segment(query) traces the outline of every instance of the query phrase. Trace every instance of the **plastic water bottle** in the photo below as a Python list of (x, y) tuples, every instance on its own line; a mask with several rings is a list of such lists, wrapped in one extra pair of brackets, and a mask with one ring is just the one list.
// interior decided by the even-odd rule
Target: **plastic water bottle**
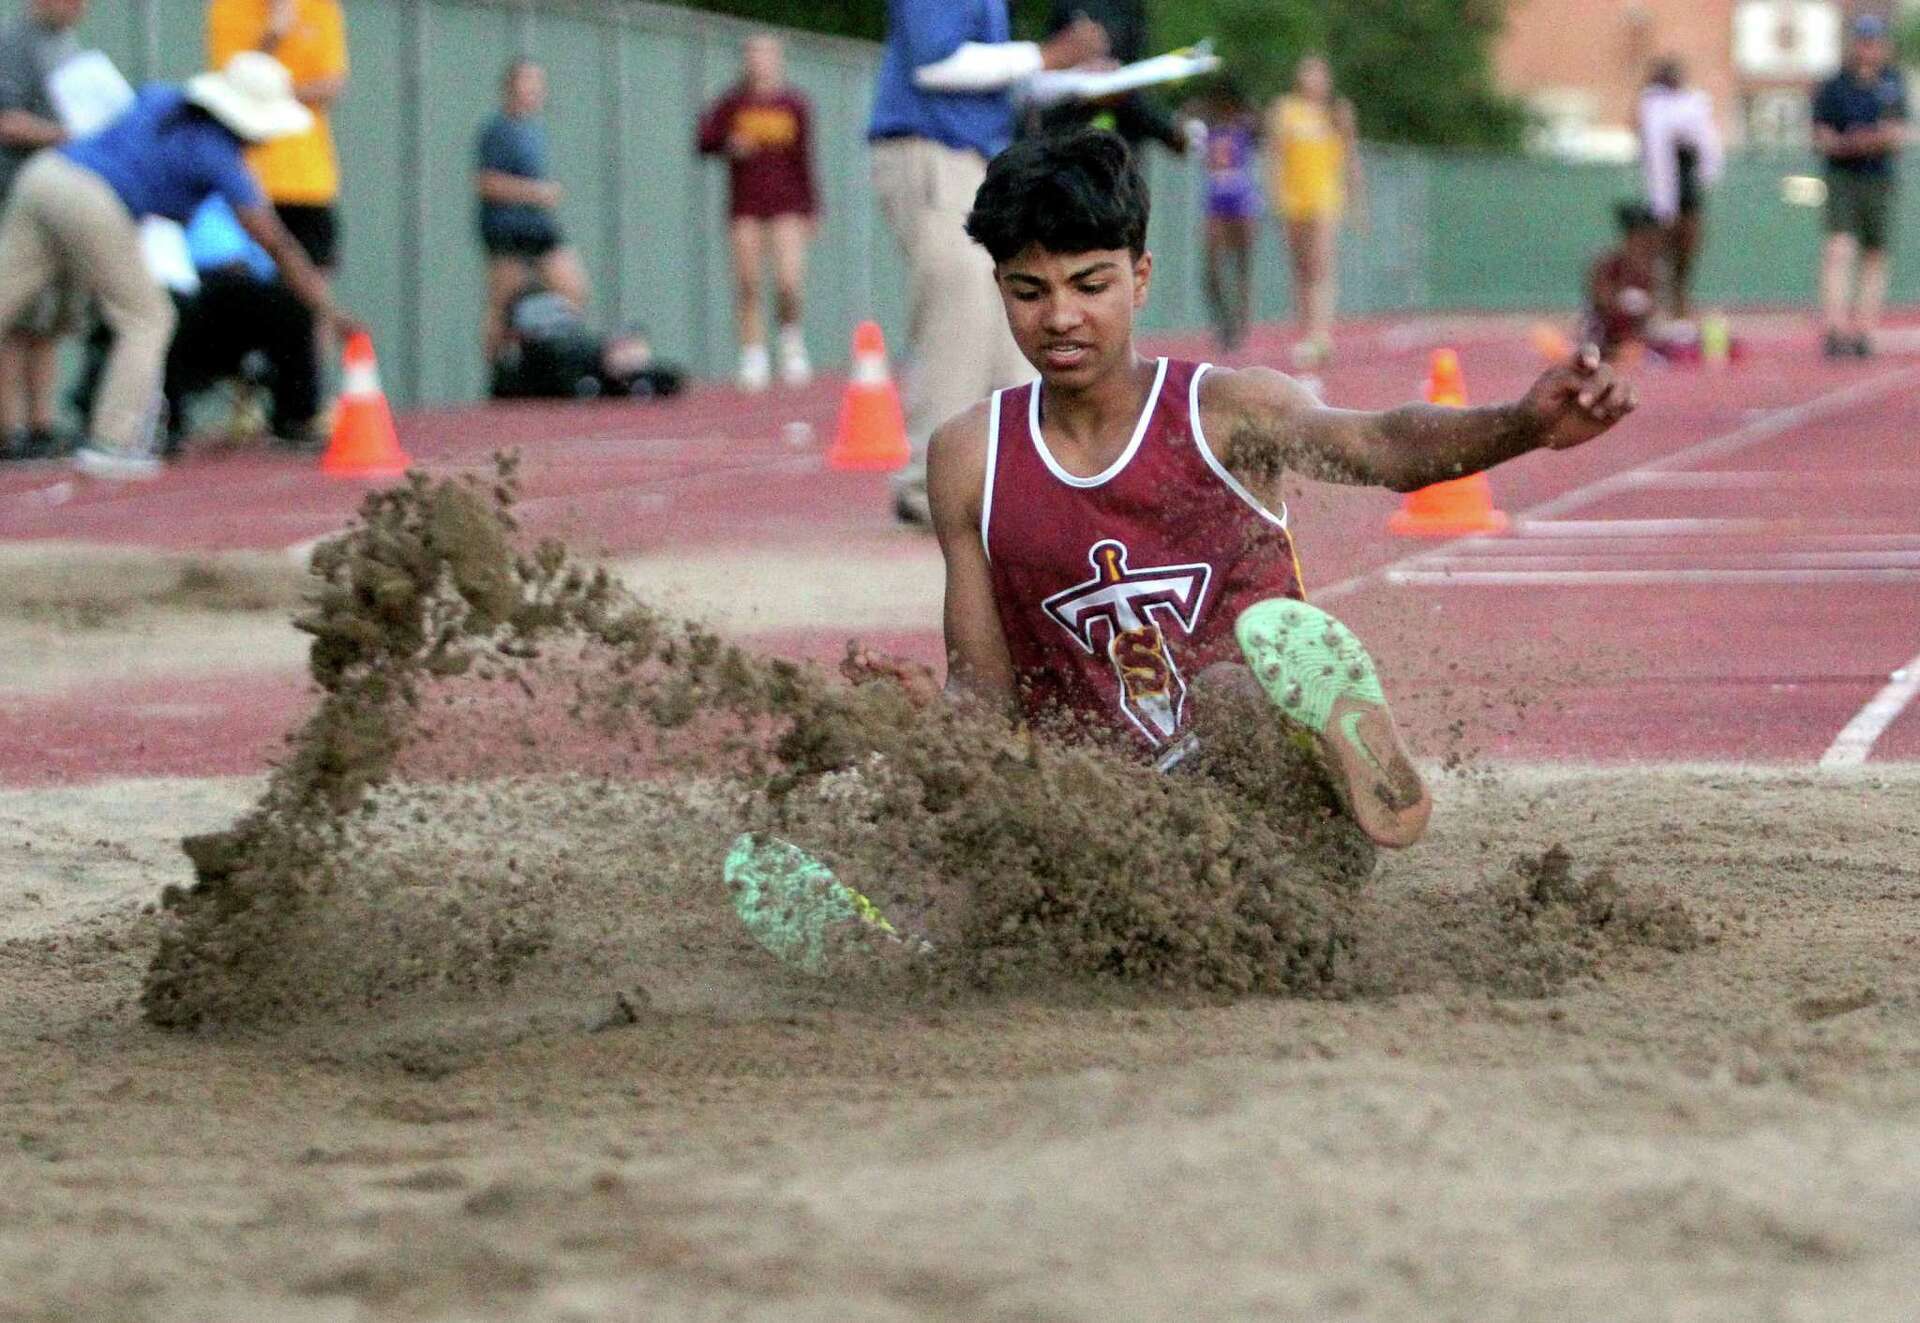
[(1710, 366), (1724, 366), (1730, 359), (1731, 335), (1728, 320), (1724, 313), (1712, 312), (1702, 319), (1700, 335), (1701, 350), (1703, 361)]

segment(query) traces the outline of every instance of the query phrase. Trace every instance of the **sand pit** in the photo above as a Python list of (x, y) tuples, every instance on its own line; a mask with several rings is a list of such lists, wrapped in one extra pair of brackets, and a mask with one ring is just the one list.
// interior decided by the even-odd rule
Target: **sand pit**
[(0, 913), (0, 1076), (8, 1175), (0, 1200), (0, 1319), (1197, 1317), (1903, 1319), (1920, 1279), (1910, 1248), (1920, 1227), (1920, 1070), (1917, 773), (1904, 769), (1840, 776), (1722, 770), (1512, 771), (1495, 782), (1444, 782), (1434, 839), (1386, 866), (1368, 889), (1385, 911), (1437, 915), (1552, 839), (1721, 918), (1718, 939), (1685, 954), (1630, 947), (1536, 998), (1437, 979), (1418, 992), (1341, 1000), (1173, 997), (1109, 984), (1066, 995), (973, 994), (887, 1006), (785, 976), (741, 936), (632, 910), (673, 893), (673, 879), (639, 880), (598, 918), (644, 943), (599, 986), (627, 996), (473, 997), (420, 1001), (391, 1017), (344, 1017), (271, 1036), (162, 1034), (137, 1016), (156, 884), (188, 880), (174, 835), (229, 820), (256, 784), (142, 783), (0, 795), (0, 860), (22, 887)]
[[(1432, 839), (1377, 866), (1343, 834), (1321, 783), (1264, 734), (1209, 746), (1215, 776), (1187, 785), (910, 707), (895, 692), (767, 663), (649, 613), (551, 550), (516, 557), (480, 501), (418, 489), (377, 506), (358, 549), (325, 562), (331, 594), (306, 615), (325, 701), (272, 780), (135, 782), (0, 794), (0, 1320), (848, 1318), (1895, 1319), (1911, 1313), (1920, 1155), (1920, 919), (1920, 770), (1470, 768), (1441, 778)], [(717, 864), (740, 826), (786, 830), (941, 938), (940, 958), (810, 979), (779, 967), (733, 920)]]

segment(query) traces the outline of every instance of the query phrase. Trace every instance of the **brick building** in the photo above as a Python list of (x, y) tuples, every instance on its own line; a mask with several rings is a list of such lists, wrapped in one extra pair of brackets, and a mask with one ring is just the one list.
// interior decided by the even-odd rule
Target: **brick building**
[(1544, 121), (1544, 146), (1578, 155), (1630, 156), (1633, 106), (1652, 60), (1671, 54), (1685, 61), (1691, 82), (1711, 93), (1726, 133), (1733, 142), (1805, 142), (1808, 89), (1837, 64), (1846, 19), (1855, 12), (1887, 13), (1901, 6), (1889, 0), (1509, 0), (1507, 28), (1496, 53), (1498, 74), (1503, 88), (1526, 99)]

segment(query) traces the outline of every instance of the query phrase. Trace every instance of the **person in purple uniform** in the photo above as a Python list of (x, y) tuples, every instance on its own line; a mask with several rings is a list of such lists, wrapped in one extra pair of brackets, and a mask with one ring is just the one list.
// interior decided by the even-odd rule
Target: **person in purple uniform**
[(1216, 335), (1223, 350), (1237, 350), (1244, 341), (1250, 317), (1253, 252), (1261, 206), (1260, 191), (1252, 170), (1258, 150), (1259, 124), (1233, 80), (1224, 78), (1203, 104), (1206, 129), (1206, 289)]

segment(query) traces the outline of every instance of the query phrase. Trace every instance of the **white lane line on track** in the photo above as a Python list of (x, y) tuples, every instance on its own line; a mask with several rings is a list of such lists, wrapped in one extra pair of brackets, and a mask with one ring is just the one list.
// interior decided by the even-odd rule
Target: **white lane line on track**
[(1581, 547), (1529, 548), (1530, 554), (1466, 554), (1423, 561), (1420, 570), (1460, 572), (1486, 569), (1517, 572), (1595, 569), (1605, 571), (1632, 569), (1652, 571), (1696, 569), (1705, 570), (1741, 569), (1778, 570), (1847, 568), (1866, 569), (1895, 569), (1920, 568), (1920, 548), (1789, 550), (1730, 549), (1661, 551), (1641, 547), (1624, 554), (1594, 556)]
[[(1704, 440), (1643, 464), (1584, 484), (1518, 513), (1518, 520), (1547, 518), (1578, 510), (1637, 485), (1646, 474), (1672, 472), (1690, 464), (1719, 459), (1827, 415), (1873, 399), (1901, 387), (1920, 384), (1920, 368), (1907, 368), (1878, 376), (1817, 396), (1799, 405), (1757, 418), (1721, 435)], [(1417, 552), (1309, 592), (1308, 597), (1317, 604), (1345, 594), (1394, 571), (1411, 570), (1425, 560), (1446, 554), (1443, 548)]]
[(1737, 537), (1664, 539), (1654, 542), (1636, 538), (1572, 538), (1551, 540), (1483, 542), (1461, 547), (1454, 554), (1430, 557), (1423, 565), (1444, 563), (1521, 564), (1538, 557), (1586, 558), (1617, 566), (1621, 562), (1684, 559), (1708, 561), (1730, 557), (1765, 557), (1798, 554), (1840, 554), (1888, 557), (1893, 564), (1909, 554), (1920, 553), (1920, 534), (1801, 535), (1757, 540)]
[[(1710, 489), (1774, 489), (1812, 478), (1831, 485), (1913, 485), (1920, 482), (1920, 473), (1897, 470), (1735, 470), (1652, 471), (1639, 474), (1632, 479), (1632, 485)], [(1774, 416), (1770, 414), (1757, 421), (1766, 421)]]
[(1513, 531), (1520, 538), (1617, 537), (1668, 537), (1701, 535), (1760, 534), (1788, 531), (1792, 522), (1778, 519), (1730, 518), (1624, 518), (1620, 519), (1525, 520), (1515, 524)]
[(1781, 569), (1520, 570), (1389, 569), (1383, 577), (1392, 584), (1410, 586), (1487, 587), (1528, 586), (1630, 586), (1740, 584), (1806, 585), (1920, 583), (1920, 567), (1909, 569), (1887, 568)]
[(1845, 767), (1863, 765), (1880, 737), (1920, 693), (1920, 656), (1915, 656), (1905, 667), (1893, 672), (1890, 682), (1869, 701), (1839, 733), (1819, 761), (1821, 767)]

